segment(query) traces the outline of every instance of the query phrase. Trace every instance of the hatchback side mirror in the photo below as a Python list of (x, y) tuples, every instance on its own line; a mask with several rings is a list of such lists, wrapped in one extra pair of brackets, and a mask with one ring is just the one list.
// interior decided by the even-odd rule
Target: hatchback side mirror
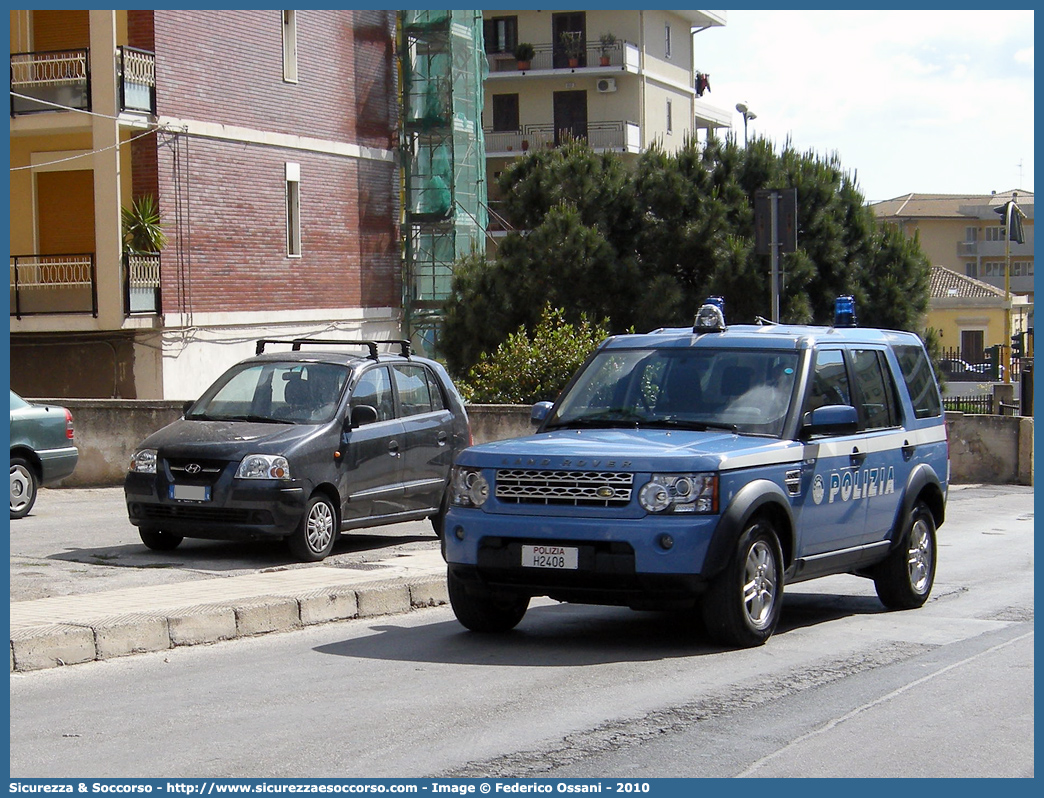
[(373, 407), (368, 405), (359, 405), (352, 408), (349, 420), (349, 428), (352, 429), (376, 422), (378, 418), (377, 410)]

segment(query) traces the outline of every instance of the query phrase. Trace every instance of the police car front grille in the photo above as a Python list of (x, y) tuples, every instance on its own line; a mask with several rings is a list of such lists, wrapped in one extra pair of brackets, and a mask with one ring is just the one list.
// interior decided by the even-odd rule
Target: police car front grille
[(631, 500), (634, 475), (624, 472), (606, 472), (573, 470), (551, 471), (527, 469), (504, 469), (497, 472), (495, 497), (504, 502), (522, 504), (593, 506), (613, 507), (627, 505)]

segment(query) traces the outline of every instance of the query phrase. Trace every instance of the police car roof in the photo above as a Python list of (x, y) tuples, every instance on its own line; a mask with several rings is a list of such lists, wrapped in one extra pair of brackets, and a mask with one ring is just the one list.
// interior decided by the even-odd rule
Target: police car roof
[(694, 333), (692, 328), (663, 328), (644, 334), (617, 335), (607, 339), (602, 348), (607, 349), (640, 348), (720, 348), (725, 347), (767, 349), (803, 349), (817, 344), (831, 342), (844, 343), (885, 344), (902, 343), (920, 345), (918, 337), (912, 333), (861, 327), (835, 327), (779, 324), (760, 325), (731, 325), (721, 332)]

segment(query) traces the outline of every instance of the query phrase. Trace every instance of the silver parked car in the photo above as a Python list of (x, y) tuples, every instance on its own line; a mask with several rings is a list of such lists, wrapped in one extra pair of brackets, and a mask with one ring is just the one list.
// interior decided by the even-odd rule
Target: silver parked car
[(34, 505), (39, 487), (56, 482), (72, 474), (78, 461), (78, 452), (74, 444), (74, 432), (71, 412), (65, 407), (30, 403), (10, 391), (10, 518), (14, 519), (26, 516)]

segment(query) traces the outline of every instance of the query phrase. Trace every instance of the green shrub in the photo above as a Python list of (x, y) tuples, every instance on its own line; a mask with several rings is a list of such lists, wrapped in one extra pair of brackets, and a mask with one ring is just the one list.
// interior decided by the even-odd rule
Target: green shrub
[(530, 404), (540, 401), (553, 401), (576, 370), (609, 333), (606, 321), (596, 325), (585, 318), (575, 325), (566, 322), (563, 310), (546, 305), (531, 335), (522, 325), (491, 354), (484, 353), (459, 386), (464, 397), (470, 403), (497, 403)]

